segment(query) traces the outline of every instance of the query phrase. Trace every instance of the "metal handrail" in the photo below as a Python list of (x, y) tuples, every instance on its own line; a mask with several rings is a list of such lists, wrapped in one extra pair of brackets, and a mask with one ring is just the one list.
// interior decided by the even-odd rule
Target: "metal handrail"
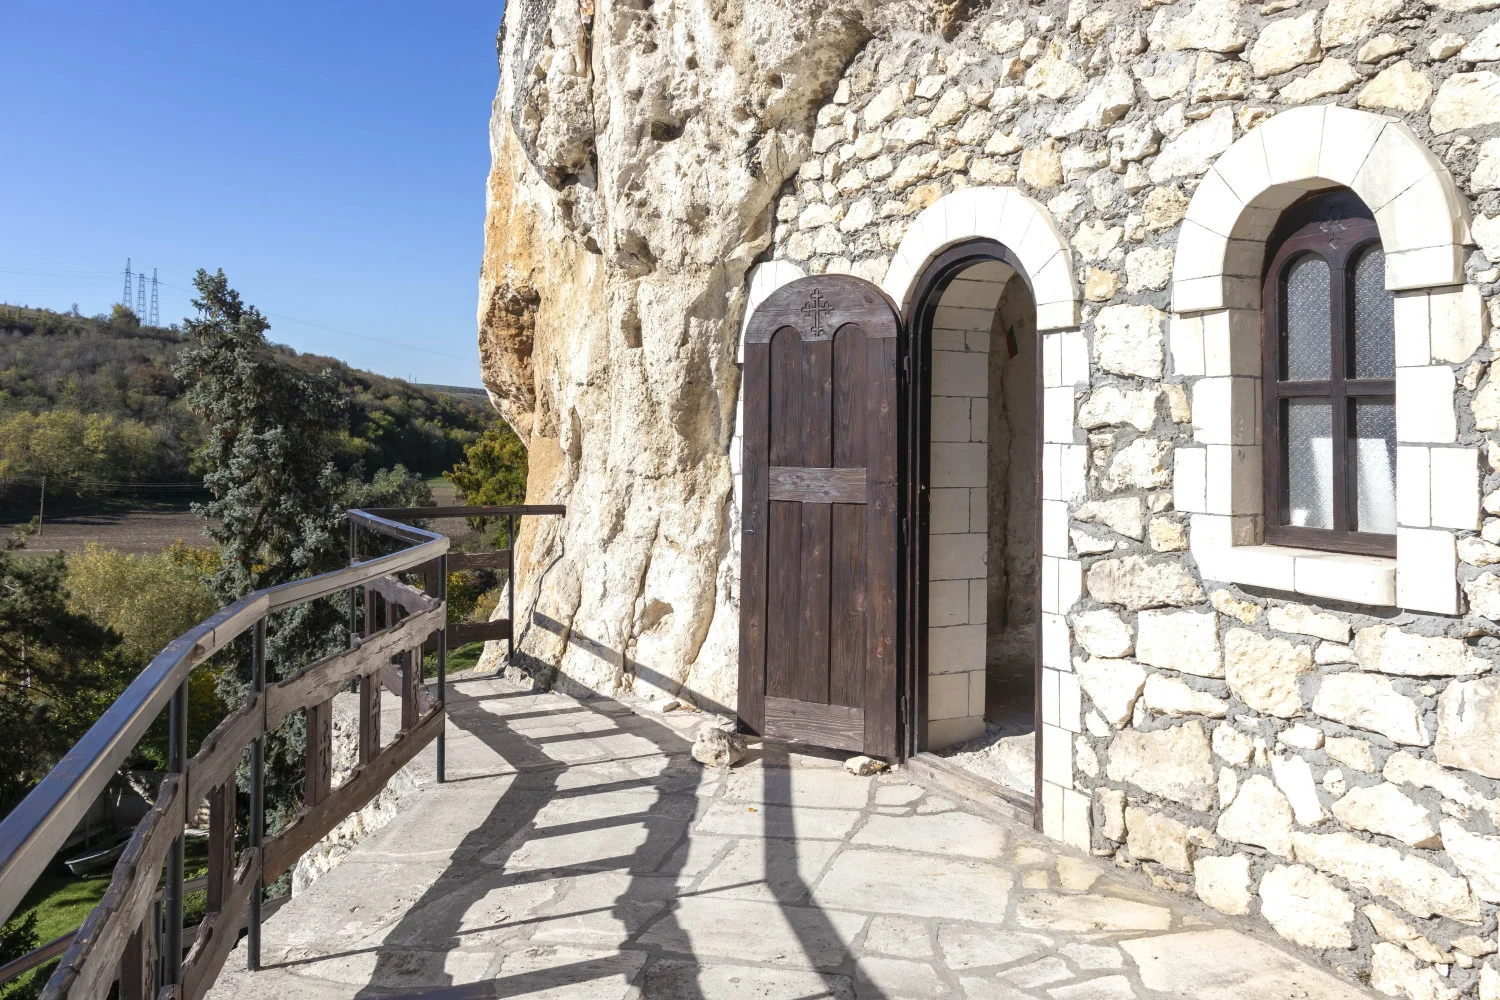
[(414, 567), (448, 552), (448, 537), (360, 510), (350, 510), (349, 520), (365, 529), (414, 544), (400, 551), (313, 577), (259, 590), (240, 598), (166, 646), (15, 809), (0, 822), (0, 924), (9, 917), (156, 718), (183, 685), (193, 669), (274, 611), (347, 590), (371, 579)]

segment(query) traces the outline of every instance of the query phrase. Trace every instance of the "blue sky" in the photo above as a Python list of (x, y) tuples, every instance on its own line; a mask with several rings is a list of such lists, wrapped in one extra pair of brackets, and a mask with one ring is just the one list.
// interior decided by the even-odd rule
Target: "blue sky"
[(224, 269), (233, 286), (272, 319), (271, 339), (385, 374), (430, 382), (479, 386), (475, 331), (476, 283), (482, 248), (488, 117), (497, 79), (495, 40), (504, 0), (259, 2), (254, 4), (114, 3), (5, 0), (0, 12), (5, 82), (0, 89), (0, 301), (98, 314), (120, 299), (125, 260), (160, 273), (162, 323), (187, 315), (191, 276), (198, 267)]

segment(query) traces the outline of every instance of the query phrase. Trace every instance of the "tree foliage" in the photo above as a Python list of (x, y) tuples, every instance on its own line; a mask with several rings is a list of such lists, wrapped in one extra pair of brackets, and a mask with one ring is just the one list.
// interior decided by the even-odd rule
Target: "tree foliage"
[[(523, 504), (525, 500), (528, 467), (526, 450), (515, 433), (507, 424), (502, 423), (485, 431), (479, 439), (465, 449), (464, 459), (443, 475), (454, 485), (457, 498), (461, 504), (479, 506)], [(472, 517), (469, 522), (476, 530), (484, 531), (489, 519)]]

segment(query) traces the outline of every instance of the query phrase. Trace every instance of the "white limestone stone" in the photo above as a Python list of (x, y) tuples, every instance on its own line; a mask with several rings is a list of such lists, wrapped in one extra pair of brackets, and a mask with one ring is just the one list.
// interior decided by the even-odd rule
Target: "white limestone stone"
[(1166, 315), (1152, 305), (1108, 305), (1096, 316), (1094, 326), (1094, 363), (1103, 371), (1154, 379), (1160, 378), (1163, 366), (1163, 323)]
[(1435, 969), (1420, 965), (1415, 957), (1405, 949), (1397, 945), (1382, 941), (1372, 945), (1370, 973), (1370, 984), (1387, 995), (1425, 1000), (1457, 1000), (1457, 992), (1447, 987)]
[(1304, 706), (1300, 686), (1301, 678), (1314, 670), (1311, 647), (1276, 638), (1267, 638), (1243, 628), (1232, 628), (1225, 634), (1224, 647), (1225, 676), (1232, 690), (1252, 708), (1269, 715), (1290, 719), (1302, 714)]
[(1417, 757), (1405, 751), (1397, 751), (1388, 758), (1381, 773), (1385, 780), (1397, 784), (1409, 784), (1419, 789), (1430, 788), (1465, 808), (1488, 811), (1493, 819), (1500, 818), (1500, 804), (1484, 795), (1457, 774), (1430, 760)]
[(1322, 805), (1307, 761), (1298, 754), (1271, 755), (1271, 768), (1275, 782), (1291, 803), (1296, 821), (1302, 826), (1316, 826), (1327, 820), (1328, 814)]
[(1486, 572), (1471, 580), (1464, 582), (1463, 589), (1473, 613), (1492, 620), (1500, 621), (1500, 576), (1492, 572)]
[(1171, 717), (1200, 716), (1211, 718), (1224, 718), (1227, 713), (1228, 703), (1210, 694), (1192, 689), (1181, 679), (1159, 674), (1150, 674), (1146, 680), (1144, 690), (1145, 704), (1151, 711)]
[(1310, 72), (1282, 88), (1280, 95), (1283, 100), (1295, 104), (1301, 104), (1347, 91), (1363, 79), (1359, 73), (1345, 60), (1338, 58), (1329, 58), (1322, 61)]
[(1264, 26), (1246, 54), (1252, 69), (1257, 77), (1278, 75), (1304, 64), (1317, 61), (1323, 55), (1318, 39), (1318, 10), (1310, 10), (1303, 14), (1274, 21)]
[(1426, 746), (1432, 742), (1422, 718), (1422, 711), (1415, 701), (1396, 691), (1391, 681), (1383, 675), (1358, 672), (1331, 674), (1323, 678), (1313, 703), (1313, 710), (1317, 714), (1355, 728), (1380, 733), (1395, 742), (1409, 745)]
[(1129, 782), (1144, 791), (1201, 811), (1210, 809), (1214, 800), (1215, 776), (1210, 760), (1209, 743), (1202, 722), (1194, 720), (1182, 725), (1148, 732), (1126, 730), (1116, 735), (1108, 748), (1107, 776), (1112, 782)]
[(1311, 636), (1339, 643), (1349, 643), (1351, 630), (1347, 622), (1333, 615), (1319, 612), (1305, 605), (1294, 604), (1269, 608), (1268, 622), (1273, 629), (1284, 632)]
[(1412, 635), (1390, 625), (1378, 625), (1360, 630), (1354, 638), (1353, 651), (1363, 669), (1401, 676), (1465, 676), (1487, 672), (1490, 668), (1489, 662), (1478, 655), (1461, 639)]
[(1296, 723), (1277, 734), (1277, 742), (1297, 749), (1312, 750), (1321, 748), (1324, 743), (1324, 735), (1323, 731), (1312, 726), (1300, 723)]
[(1233, 141), (1233, 111), (1224, 106), (1202, 121), (1190, 126), (1175, 138), (1166, 143), (1149, 168), (1149, 175), (1154, 184), (1162, 184), (1177, 178), (1197, 177), (1203, 174), (1217, 157), (1230, 147)]
[(1130, 425), (1143, 432), (1150, 430), (1157, 417), (1157, 403), (1162, 393), (1157, 388), (1137, 389), (1123, 389), (1117, 386), (1107, 385), (1094, 390), (1078, 408), (1076, 421), (1081, 428), (1092, 429), (1108, 426)]
[(1323, 748), (1332, 758), (1352, 768), (1367, 773), (1376, 773), (1378, 768), (1368, 741), (1355, 737), (1338, 737), (1330, 736), (1325, 739)]
[(1101, 524), (1122, 535), (1138, 540), (1144, 538), (1145, 506), (1138, 497), (1123, 497), (1114, 499), (1082, 503), (1073, 513), (1074, 518), (1082, 522)]
[(1091, 657), (1075, 661), (1075, 668), (1082, 688), (1089, 696), (1098, 712), (1113, 725), (1122, 726), (1129, 721), (1137, 699), (1143, 691), (1147, 672), (1131, 660)]
[(1500, 677), (1490, 676), (1471, 680), (1457, 680), (1448, 685), (1438, 698), (1438, 730), (1435, 754), (1440, 764), (1472, 771), (1490, 778), (1500, 778)]
[(1490, 71), (1454, 73), (1444, 80), (1432, 105), (1430, 119), (1433, 132), (1437, 134), (1500, 123), (1500, 76)]
[[(1357, 41), (1367, 35), (1382, 23), (1395, 17), (1401, 9), (1402, 0), (1331, 0), (1323, 12), (1321, 35), (1322, 47), (1331, 48)], [(1374, 61), (1365, 59), (1362, 51), (1360, 61)]]
[(1221, 813), (1215, 831), (1218, 836), (1234, 842), (1259, 846), (1281, 857), (1293, 858), (1292, 828), (1293, 814), (1291, 806), (1269, 777), (1262, 774), (1253, 774), (1242, 783), (1231, 805)]
[(1145, 610), (1138, 617), (1137, 659), (1144, 663), (1205, 677), (1224, 677), (1224, 670), (1218, 632), (1218, 615), (1212, 612), (1204, 613)]
[(1253, 749), (1252, 740), (1229, 724), (1217, 726), (1213, 732), (1212, 743), (1213, 753), (1231, 765), (1243, 766), (1249, 762)]
[(1350, 926), (1354, 918), (1354, 908), (1348, 896), (1327, 877), (1303, 865), (1276, 865), (1261, 881), (1259, 888), (1262, 913), (1282, 937), (1304, 946), (1314, 948), (1352, 948), (1354, 944)]
[(1375, 785), (1354, 788), (1333, 804), (1332, 812), (1345, 826), (1391, 837), (1414, 847), (1435, 848), (1442, 845), (1426, 809), (1418, 805), (1391, 783), (1383, 782)]
[(1146, 34), (1165, 50), (1201, 49), (1224, 53), (1241, 51), (1246, 43), (1246, 33), (1241, 22), (1242, 5), (1236, 0), (1197, 0), (1185, 15), (1174, 7), (1158, 10)]
[(1194, 889), (1199, 898), (1208, 905), (1228, 915), (1247, 915), (1250, 911), (1251, 893), (1250, 889), (1249, 858), (1241, 853), (1224, 856), (1201, 856), (1196, 859), (1194, 873)]
[(1094, 657), (1107, 658), (1117, 658), (1130, 655), (1134, 650), (1134, 639), (1132, 627), (1121, 618), (1117, 612), (1104, 608), (1078, 614), (1072, 619), (1073, 638)]
[(1432, 863), (1413, 855), (1404, 856), (1396, 849), (1367, 843), (1348, 833), (1309, 834), (1294, 832), (1292, 838), (1295, 858), (1324, 872), (1344, 879), (1354, 885), (1390, 899), (1415, 916), (1424, 918), (1439, 914), (1472, 925), (1480, 922), (1479, 907), (1466, 881), (1451, 875)]
[(1087, 588), (1090, 596), (1101, 603), (1121, 605), (1132, 611), (1168, 606), (1184, 607), (1201, 603), (1204, 598), (1202, 589), (1195, 578), (1178, 562), (1151, 562), (1140, 556), (1126, 556), (1119, 558), (1103, 559), (1090, 566), (1087, 573)]
[(1433, 84), (1425, 73), (1414, 68), (1410, 61), (1403, 59), (1383, 70), (1360, 91), (1356, 103), (1362, 108), (1416, 112), (1425, 107), (1433, 94)]
[(1127, 806), (1125, 810), (1125, 822), (1127, 830), (1127, 847), (1131, 855), (1138, 860), (1155, 860), (1172, 870), (1187, 874), (1193, 871), (1193, 848), (1188, 839), (1188, 827), (1180, 821), (1161, 813), (1134, 806)]
[(1500, 837), (1472, 833), (1454, 820), (1444, 819), (1441, 824), (1441, 845), (1461, 872), (1468, 877), (1474, 892), (1480, 899), (1493, 903), (1500, 902)]

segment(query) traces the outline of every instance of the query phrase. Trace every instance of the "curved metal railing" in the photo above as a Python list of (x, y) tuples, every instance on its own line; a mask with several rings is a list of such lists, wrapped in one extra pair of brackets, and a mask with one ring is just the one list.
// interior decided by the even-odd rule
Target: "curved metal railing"
[[(170, 766), (152, 809), (140, 823), (116, 867), (105, 897), (75, 934), (43, 996), (103, 998), (118, 978), (121, 1000), (156, 997), (159, 987), (174, 987), (177, 998), (196, 1000), (207, 991), (248, 920), (252, 968), (258, 964), (259, 888), (271, 883), (344, 817), (364, 806), (427, 742), (439, 741), (438, 780), (442, 780), (448, 538), (395, 519), (446, 517), (460, 508), (410, 508), (348, 511), (351, 566), (245, 595), (174, 641), (158, 654), (55, 767), (0, 824), (0, 922), (7, 920), (163, 709), (171, 708)], [(265, 631), (268, 614), (341, 593), (350, 594), (350, 648), (326, 657), (270, 685), (265, 680)], [(249, 698), (209, 735), (192, 761), (186, 758), (187, 683), (192, 670), (247, 631), (253, 631), (253, 681)], [(308, 713), (307, 783), (304, 806), (275, 837), (263, 838), (261, 740), (297, 710)], [(182, 956), (183, 829), (205, 799), (210, 805), (208, 912), (185, 959), (169, 962), (164, 956)], [(361, 688), (359, 764), (337, 789), (331, 788), (331, 698), (355, 680)], [(249, 843), (235, 860), (235, 770), (250, 749), (252, 787)], [(401, 729), (389, 744), (379, 745), (379, 693), (382, 686), (401, 697)], [(360, 561), (356, 554), (360, 530), (408, 543), (401, 551)], [(463, 515), (510, 516), (565, 513), (561, 506), (462, 507)], [(421, 654), (424, 647), (438, 652), (437, 694), (432, 697), (422, 685)], [(161, 934), (147, 922), (166, 865)], [(421, 591), (392, 578), (400, 572), (424, 574), (428, 585)], [(356, 587), (364, 591), (364, 629), (356, 621)], [(491, 563), (482, 556), (463, 560), (480, 566)], [(509, 549), (504, 564), (514, 570)]]

